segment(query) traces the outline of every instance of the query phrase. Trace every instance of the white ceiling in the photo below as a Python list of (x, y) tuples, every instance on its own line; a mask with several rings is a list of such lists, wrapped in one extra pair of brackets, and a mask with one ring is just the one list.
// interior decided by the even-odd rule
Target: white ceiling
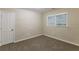
[(43, 13), (51, 10), (54, 10), (56, 8), (23, 8), (26, 9), (34, 11)]

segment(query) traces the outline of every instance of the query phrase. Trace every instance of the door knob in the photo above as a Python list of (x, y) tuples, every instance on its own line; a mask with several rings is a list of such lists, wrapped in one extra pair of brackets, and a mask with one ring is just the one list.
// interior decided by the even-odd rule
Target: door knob
[(14, 29), (11, 29), (11, 31), (14, 31)]

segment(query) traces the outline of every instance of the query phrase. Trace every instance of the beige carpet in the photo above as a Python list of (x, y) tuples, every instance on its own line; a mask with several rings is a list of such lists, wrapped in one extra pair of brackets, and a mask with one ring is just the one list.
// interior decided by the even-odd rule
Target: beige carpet
[(63, 42), (58, 40), (54, 39), (44, 36), (41, 36), (27, 40), (16, 43), (13, 43), (5, 45), (0, 47), (0, 51), (79, 51), (79, 47), (74, 45)]

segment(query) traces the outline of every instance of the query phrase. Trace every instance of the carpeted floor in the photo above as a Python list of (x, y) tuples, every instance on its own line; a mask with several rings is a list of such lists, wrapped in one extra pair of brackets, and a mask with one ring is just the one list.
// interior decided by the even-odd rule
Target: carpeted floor
[(79, 51), (79, 47), (74, 45), (63, 42), (58, 40), (54, 39), (44, 36), (41, 36), (27, 40), (16, 43), (13, 43), (5, 45), (0, 47), (0, 51)]

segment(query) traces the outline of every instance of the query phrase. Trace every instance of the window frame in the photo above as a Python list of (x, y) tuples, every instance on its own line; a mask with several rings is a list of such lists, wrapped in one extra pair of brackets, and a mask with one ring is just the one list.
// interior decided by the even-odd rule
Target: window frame
[[(49, 27), (54, 26), (53, 27), (59, 27), (57, 26), (56, 23), (56, 16), (58, 15), (62, 15), (66, 14), (66, 25), (64, 26), (63, 27), (68, 27), (68, 22), (69, 18), (68, 15), (69, 17), (68, 12), (64, 12), (62, 13), (57, 13), (52, 15), (48, 15), (47, 18), (47, 26)], [(51, 16), (55, 16), (55, 24), (50, 26), (49, 25), (48, 21), (48, 17), (50, 17)], [(58, 26), (61, 27), (63, 26)]]

